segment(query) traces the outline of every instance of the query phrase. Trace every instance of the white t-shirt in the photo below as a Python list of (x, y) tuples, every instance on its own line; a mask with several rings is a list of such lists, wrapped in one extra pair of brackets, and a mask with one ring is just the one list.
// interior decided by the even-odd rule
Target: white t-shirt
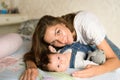
[(103, 25), (99, 22), (98, 18), (94, 15), (92, 13), (83, 11), (84, 12), (81, 12), (77, 13), (74, 19), (74, 25), (77, 35), (77, 40), (76, 41), (86, 45), (87, 44), (94, 44), (99, 45), (101, 41), (105, 38), (106, 32), (104, 30)]

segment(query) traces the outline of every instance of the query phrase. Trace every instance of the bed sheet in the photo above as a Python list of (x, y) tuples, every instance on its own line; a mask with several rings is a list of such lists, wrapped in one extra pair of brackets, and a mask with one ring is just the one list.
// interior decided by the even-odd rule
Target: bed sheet
[(25, 68), (25, 65), (23, 61), (23, 56), (26, 52), (30, 50), (31, 46), (31, 41), (29, 41), (25, 40), (23, 43), (23, 44), (17, 51), (13, 53), (13, 55), (8, 56), (4, 58), (0, 59), (0, 80), (19, 80), (19, 76), (21, 75)]
[[(117, 69), (108, 73), (103, 74), (101, 75), (89, 78), (73, 78), (76, 80), (120, 80), (120, 68)], [(68, 72), (69, 74), (73, 72), (74, 71), (76, 70), (74, 69), (69, 69)]]
[[(20, 75), (21, 75), (25, 68), (25, 65), (23, 61), (23, 56), (31, 47), (31, 42), (26, 40), (25, 40), (23, 44), (20, 48), (21, 49), (17, 50), (14, 54), (13, 52), (13, 55), (11, 55), (2, 59), (0, 59), (0, 80), (19, 80)], [(39, 70), (39, 74), (40, 73), (37, 79), (38, 80), (120, 80), (120, 68), (108, 73), (102, 74), (102, 75), (90, 78), (74, 78), (70, 76), (71, 73), (77, 69), (70, 69), (72, 68), (68, 69), (65, 73), (51, 73), (45, 72), (41, 70)], [(57, 77), (53, 79), (54, 78), (50, 78), (51, 76), (52, 74), (52, 77), (57, 75)], [(42, 78), (41, 76), (42, 73)]]

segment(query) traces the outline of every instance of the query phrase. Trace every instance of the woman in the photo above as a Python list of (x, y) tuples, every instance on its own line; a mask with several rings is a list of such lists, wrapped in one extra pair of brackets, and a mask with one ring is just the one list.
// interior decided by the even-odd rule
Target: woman
[[(120, 60), (119, 61), (118, 56), (120, 58), (120, 51), (107, 37), (102, 25), (101, 25), (96, 17), (96, 16), (91, 13), (83, 11), (75, 13), (74, 13), (73, 13), (65, 15), (61, 17), (55, 17), (46, 15), (41, 18), (37, 26), (33, 36), (32, 47), (30, 51), (25, 55), (25, 61), (27, 65), (27, 68), (23, 75), (22, 74), (21, 80), (24, 80), (28, 78), (32, 78), (32, 80), (36, 77), (38, 73), (36, 68), (36, 64), (37, 66), (41, 63), (39, 63), (40, 59), (39, 57), (41, 53), (43, 53), (47, 48), (48, 50), (48, 46), (51, 45), (58, 48), (62, 47), (66, 45), (71, 44), (74, 42), (78, 42), (82, 44), (89, 45), (93, 47), (96, 47), (103, 50), (105, 53), (107, 59), (105, 63), (99, 66), (88, 65), (85, 69), (81, 71), (77, 71), (71, 74), (75, 77), (79, 77), (83, 78), (86, 77), (90, 77), (102, 74), (116, 69), (120, 67)], [(117, 53), (118, 57), (116, 56)]]

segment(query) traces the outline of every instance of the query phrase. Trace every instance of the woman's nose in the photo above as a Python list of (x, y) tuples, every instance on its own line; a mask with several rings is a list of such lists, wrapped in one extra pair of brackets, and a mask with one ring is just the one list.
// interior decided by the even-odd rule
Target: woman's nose
[(57, 37), (56, 40), (58, 43), (63, 43), (63, 39), (59, 37)]
[(62, 37), (58, 37), (57, 40), (58, 43), (63, 43), (61, 44), (65, 43), (65, 39)]

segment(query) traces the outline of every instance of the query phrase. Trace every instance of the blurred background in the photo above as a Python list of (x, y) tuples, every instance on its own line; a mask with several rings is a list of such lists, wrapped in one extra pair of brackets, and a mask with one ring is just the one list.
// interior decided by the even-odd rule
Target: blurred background
[[(71, 12), (75, 12), (80, 10), (84, 10), (89, 11), (95, 14), (99, 19), (104, 26), (107, 32), (108, 37), (117, 45), (120, 47), (120, 36), (119, 38), (120, 32), (120, 0), (0, 0), (0, 10), (5, 9), (9, 11), (8, 13), (0, 14), (0, 34), (2, 34), (12, 32), (16, 32), (18, 28), (21, 23), (27, 20), (38, 19), (44, 15), (49, 14), (49, 15), (60, 16), (67, 13)], [(16, 10), (16, 11), (12, 13), (12, 11)], [(4, 5), (3, 7), (3, 3), (4, 1)], [(4, 20), (5, 18), (5, 22)], [(16, 15), (17, 14), (19, 15)], [(14, 21), (11, 21), (12, 20)]]

